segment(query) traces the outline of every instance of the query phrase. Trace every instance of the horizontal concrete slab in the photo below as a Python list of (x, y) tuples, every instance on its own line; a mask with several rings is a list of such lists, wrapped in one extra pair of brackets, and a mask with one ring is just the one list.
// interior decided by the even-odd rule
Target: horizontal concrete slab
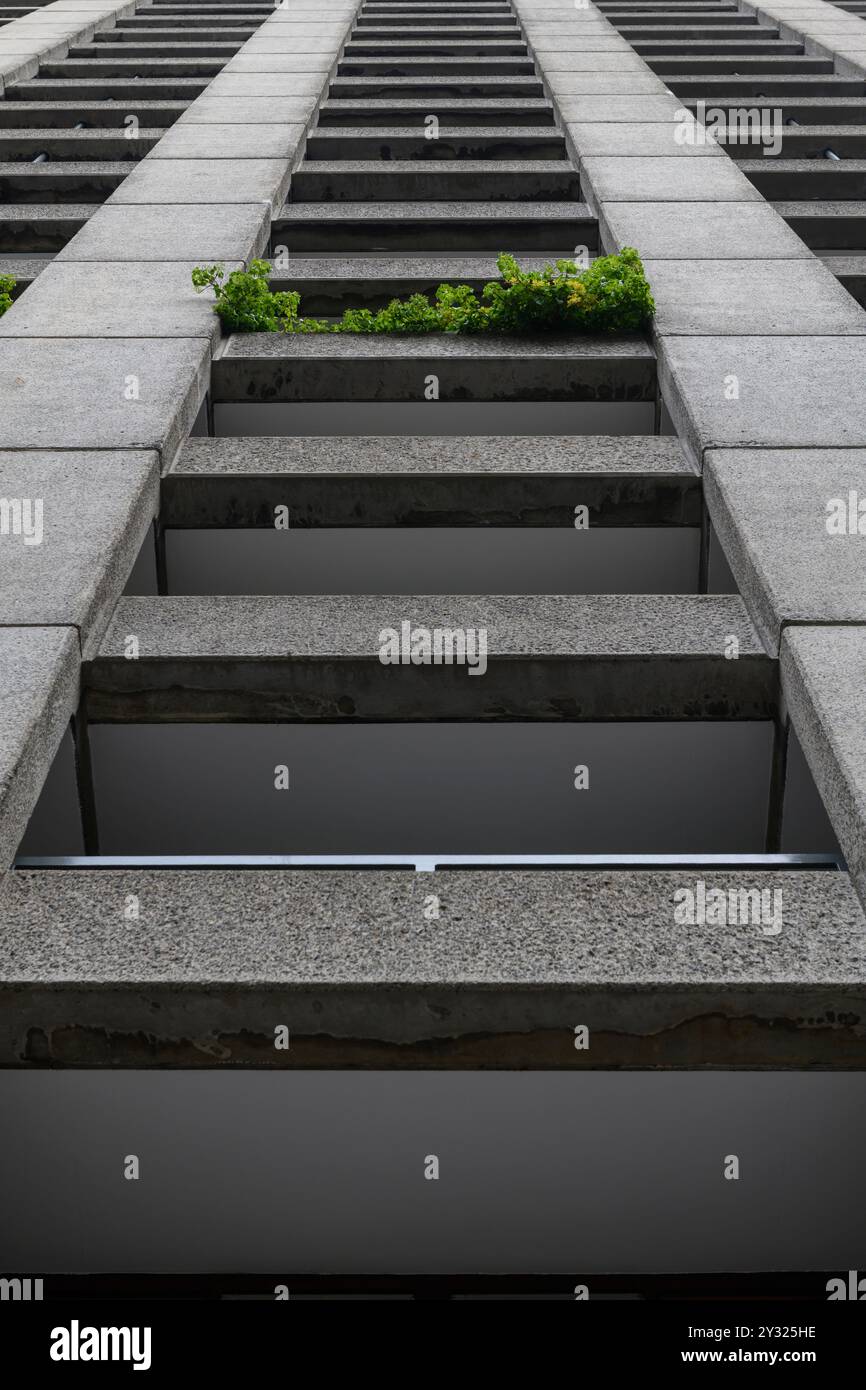
[(638, 96), (615, 95), (601, 96), (562, 96), (557, 105), (564, 122), (577, 122), (610, 125), (621, 122), (645, 124), (659, 122), (670, 124), (676, 112), (683, 109), (682, 103), (671, 94)]
[[(89, 712), (94, 720), (318, 721), (463, 719), (476, 720), (745, 719), (772, 718), (776, 708), (776, 673), (738, 596), (339, 596), (324, 597), (125, 598), (119, 604), (98, 658), (86, 668)], [(467, 665), (385, 664), (379, 654), (407, 624), (412, 629), (486, 632), (487, 669), (474, 680)], [(138, 639), (138, 657), (128, 660), (130, 634)]]
[(41, 204), (23, 204), (3, 203), (2, 223), (3, 229), (3, 244), (10, 254), (27, 254), (56, 252), (64, 246), (98, 209), (98, 205), (73, 203)]
[(325, 75), (318, 72), (294, 72), (289, 82), (285, 74), (240, 72), (234, 69), (230, 71), (224, 70), (207, 85), (207, 94), (209, 98), (229, 96), (254, 97), (298, 98), (308, 96), (319, 97), (324, 85)]
[(441, 160), (502, 160), (506, 174), (511, 171), (512, 163), (524, 158), (562, 160), (567, 152), (563, 135), (551, 124), (541, 126), (519, 125), (486, 126), (480, 122), (440, 129), (435, 141), (429, 140), (420, 122), (410, 124), (404, 120), (389, 126), (316, 127), (308, 136), (305, 149), (305, 160), (406, 160), (431, 162), (437, 165)]
[[(449, 128), (467, 123), (477, 125), (542, 125), (553, 127), (553, 107), (544, 97), (519, 97), (437, 98), (436, 111), (441, 127)], [(328, 130), (336, 126), (388, 126), (394, 123), (421, 125), (430, 108), (428, 101), (407, 97), (384, 100), (371, 97), (366, 99), (325, 99), (318, 109), (317, 130)]]
[(799, 258), (811, 261), (811, 252), (796, 233), (790, 229), (774, 210), (762, 201), (742, 203), (684, 202), (607, 202), (598, 210), (606, 246), (615, 251), (627, 245), (639, 247), (645, 259), (681, 261), (699, 259), (788, 259)]
[(130, 175), (130, 161), (126, 159), (102, 160), (79, 158), (53, 160), (34, 165), (21, 160), (11, 160), (0, 163), (0, 198), (4, 202), (16, 203), (20, 201), (35, 203), (43, 201), (98, 203), (111, 194)]
[[(56, 452), (24, 451), (0, 453), (0, 496), (10, 508), (9, 531), (2, 534), (3, 573), (0, 627), (49, 627), (77, 629), (83, 656), (94, 655), (115, 604), (120, 596), (159, 504), (159, 472), (157, 455), (143, 452)], [(18, 516), (23, 524), (16, 535)]]
[[(272, 287), (294, 289), (301, 294), (301, 312), (310, 315), (338, 315), (348, 306), (382, 307), (394, 298), (419, 293), (432, 297), (443, 282), (465, 284), (481, 293), (488, 282), (501, 280), (496, 257), (444, 255), (440, 256), (329, 256), (307, 257), (293, 255), (283, 271), (274, 269), (270, 281)], [(542, 270), (551, 264), (551, 256), (521, 254), (520, 263), (523, 270)]]
[[(663, 75), (661, 79), (683, 99), (702, 97), (714, 103), (717, 95), (747, 97), (753, 105), (755, 99), (765, 98), (774, 103), (780, 98), (799, 96), (824, 96), (841, 97), (862, 95), (862, 81), (853, 79), (846, 80), (829, 73), (817, 74), (809, 72), (783, 73), (771, 73), (761, 72), (746, 76), (734, 71), (713, 75), (704, 73), (692, 76), (682, 73)], [(733, 70), (734, 64), (732, 59), (727, 66)]]
[(574, 526), (576, 505), (586, 506), (590, 525), (700, 525), (700, 478), (672, 438), (652, 436), (401, 437), (399, 451), (388, 437), (364, 437), (190, 439), (163, 481), (161, 519), (164, 526), (274, 526), (275, 506), (289, 506), (292, 527), (341, 526)]
[(808, 246), (822, 250), (849, 249), (866, 243), (866, 201), (850, 200), (835, 202), (816, 199), (799, 201), (773, 201), (773, 207), (777, 213)]
[(124, 134), (118, 127), (92, 127), (88, 129), (49, 129), (44, 126), (18, 128), (0, 127), (0, 160), (32, 161), (41, 155), (47, 155), (49, 161), (117, 160), (134, 161), (144, 156), (156, 145), (163, 133), (163, 127), (140, 126), (135, 135)]
[(678, 74), (693, 77), (705, 74), (711, 78), (730, 73), (740, 77), (753, 75), (760, 80), (785, 75), (800, 77), (807, 74), (833, 76), (832, 60), (793, 54), (775, 56), (767, 52), (751, 55), (732, 52), (724, 55), (687, 56), (681, 52), (672, 54), (669, 50), (646, 55), (647, 64), (670, 84)]
[(34, 58), (34, 47), (41, 49), (38, 58), (52, 61), (65, 58), (68, 52), (69, 45), (67, 37), (61, 36), (48, 32), (43, 35), (40, 42), (36, 43), (31, 39), (24, 36), (17, 38), (13, 36), (5, 37), (5, 29), (0, 29), (0, 70), (4, 67), (7, 58), (15, 60)]
[(40, 63), (40, 73), (46, 77), (59, 79), (78, 78), (98, 81), (105, 77), (125, 78), (134, 82), (140, 77), (166, 77), (177, 76), (200, 77), (205, 80), (220, 71), (224, 61), (223, 57), (151, 58), (124, 57), (121, 53), (119, 57), (71, 58)]
[(563, 96), (592, 95), (627, 95), (634, 96), (650, 94), (667, 95), (668, 89), (663, 81), (648, 70), (623, 73), (615, 71), (610, 73), (594, 71), (572, 72), (563, 70), (550, 72), (548, 84), (552, 94), (557, 101)]
[(290, 171), (286, 160), (261, 158), (227, 159), (179, 159), (144, 160), (127, 176), (108, 201), (113, 205), (168, 205), (202, 203), (244, 204), (259, 203), (269, 204), (274, 212), (284, 202), (288, 187)]
[(831, 199), (859, 198), (866, 190), (866, 160), (847, 157), (837, 161), (821, 158), (777, 158), (739, 160), (739, 166), (757, 190), (770, 199)]
[[(738, 895), (763, 891), (780, 906), (781, 931), (769, 937), (754, 925), (680, 925), (673, 920), (677, 904), (696, 891), (696, 875), (685, 872), (444, 872), (252, 870), (10, 871), (0, 881), (0, 1065), (11, 1066), (488, 1067), (862, 1067), (866, 1058), (864, 917), (846, 873), (703, 873), (704, 892)], [(274, 1048), (274, 1019), (290, 1027), (291, 1048)], [(589, 1029), (589, 1048), (575, 1048), (575, 1019)], [(137, 924), (123, 917), (131, 894), (142, 906)], [(425, 920), (431, 894), (438, 900), (439, 920)]]
[(461, 75), (481, 74), (510, 76), (531, 75), (535, 69), (529, 56), (505, 55), (501, 57), (480, 58), (469, 55), (461, 58), (396, 56), (392, 58), (358, 57), (354, 58), (344, 55), (337, 68), (341, 76), (364, 77), (375, 79), (386, 78), (398, 74), (411, 79), (430, 75), (461, 79)]
[(543, 85), (536, 75), (523, 76), (510, 74), (490, 76), (476, 73), (448, 74), (440, 72), (438, 76), (434, 74), (406, 76), (338, 76), (332, 79), (329, 85), (330, 96), (335, 99), (376, 97), (381, 99), (411, 97), (428, 99), (482, 97), (539, 97), (543, 95)]
[(655, 330), (660, 334), (774, 334), (856, 335), (866, 333), (866, 314), (818, 260), (763, 260), (756, 258), (737, 260), (647, 260), (643, 264), (656, 300)]
[[(721, 147), (710, 139), (698, 135), (699, 125), (672, 99), (674, 109), (667, 121), (606, 121), (600, 122), (566, 121), (566, 129), (578, 157), (582, 161), (591, 157), (627, 157), (633, 159), (656, 157), (668, 158), (719, 157), (724, 153)], [(692, 131), (696, 137), (691, 143), (684, 140), (682, 131)], [(675, 114), (679, 110), (679, 119)]]
[(268, 230), (267, 206), (262, 202), (248, 204), (172, 205), (170, 217), (166, 216), (164, 206), (106, 206), (96, 209), (85, 227), (58, 254), (58, 261), (104, 262), (243, 261), (262, 252), (266, 246)]
[(3, 442), (9, 449), (154, 449), (167, 462), (190, 429), (205, 393), (210, 352), (208, 339), (143, 339), (19, 338), (0, 338), (0, 407), (3, 419)]
[(338, 221), (356, 220), (381, 221), (387, 217), (398, 218), (402, 210), (407, 221), (427, 215), (434, 224), (457, 217), (467, 221), (481, 221), (500, 222), (504, 219), (520, 219), (526, 221), (551, 221), (569, 224), (578, 219), (588, 219), (586, 204), (563, 201), (538, 202), (528, 201), (464, 201), (428, 203), (406, 199), (393, 202), (343, 202), (338, 204), (288, 203), (280, 210), (279, 218), (296, 222), (316, 222), (326, 218)]
[[(78, 701), (80, 656), (77, 632), (71, 627), (23, 627), (0, 627), (0, 864), (10, 864), (40, 793), (49, 768)], [(18, 538), (2, 537), (1, 545), (18, 544)]]
[(866, 448), (845, 450), (713, 450), (706, 455), (704, 485), (709, 512), (741, 591), (760, 630), (771, 649), (777, 648), (782, 628), (793, 623), (866, 623)]
[(275, 124), (273, 115), (269, 124), (257, 124), (251, 127), (238, 123), (180, 123), (169, 129), (147, 157), (156, 160), (176, 159), (221, 160), (292, 160), (301, 146), (307, 123)]
[(646, 64), (623, 40), (598, 39), (582, 42), (570, 50), (567, 43), (563, 49), (552, 48), (544, 50), (534, 49), (534, 54), (545, 75), (557, 73), (608, 72), (625, 74), (646, 72)]
[(575, 335), (567, 338), (513, 338), (496, 335), (293, 335), (233, 334), (212, 366), (212, 390), (214, 401), (371, 400), (424, 400), (431, 374), (437, 378), (439, 400), (651, 400), (655, 398), (655, 360), (653, 351), (640, 335), (613, 337)]
[[(154, 269), (137, 262), (74, 262), (69, 260), (51, 265), (38, 282), (0, 320), (0, 338), (44, 338), (48, 324), (53, 338), (203, 338), (213, 342), (219, 335), (220, 327), (211, 303), (194, 289), (191, 277), (195, 262), (159, 262), (159, 293), (154, 293)], [(228, 264), (229, 270), (242, 269), (243, 260)]]
[(192, 99), (208, 87), (208, 78), (175, 76), (156, 77), (148, 75), (137, 78), (131, 77), (65, 78), (53, 80), (41, 74), (38, 81), (16, 83), (13, 92), (17, 102), (32, 99), (42, 101), (80, 99), (129, 102), (131, 111), (139, 101), (149, 99)]
[(866, 436), (866, 400), (858, 387), (866, 367), (866, 341), (861, 337), (825, 337), (817, 353), (813, 337), (667, 337), (660, 342), (659, 359), (662, 388), (680, 435), (698, 459), (707, 448), (859, 447)]
[(720, 157), (712, 159), (686, 160), (672, 155), (665, 157), (598, 157), (584, 158), (581, 163), (582, 185), (586, 196), (593, 195), (600, 203), (646, 201), (654, 203), (662, 201), (683, 202), (729, 202), (740, 203), (759, 200), (760, 194), (741, 173), (733, 161)]
[(196, 99), (179, 117), (177, 125), (227, 125), (232, 123), (261, 125), (307, 123), (316, 105), (316, 95), (278, 97), (256, 96), (214, 96), (206, 94), (211, 90), (206, 88), (206, 93)]
[(24, 254), (20, 256), (0, 254), (0, 275), (11, 275), (16, 281), (16, 291), (20, 292), (36, 278), (53, 260), (49, 257), (28, 256)]
[(314, 55), (324, 58), (326, 67), (333, 59), (339, 50), (346, 35), (346, 28), (343, 24), (335, 28), (324, 28), (303, 33), (307, 26), (291, 25), (276, 29), (272, 27), (263, 33), (255, 34), (243, 44), (244, 56), (288, 56), (299, 55), (305, 58)]
[(272, 221), (273, 245), (287, 245), (290, 251), (321, 254), (335, 251), (343, 255), (371, 251), (410, 252), (440, 255), (453, 252), (476, 254), (485, 250), (497, 254), (505, 247), (517, 252), (573, 254), (575, 246), (584, 245), (592, 252), (598, 245), (597, 221), (583, 202), (571, 201), (478, 202), (468, 201), (405, 201), (288, 203)]
[[(330, 43), (319, 53), (272, 54), (247, 54), (246, 49), (224, 66), (225, 75), (270, 73), (275, 74), (317, 74), (323, 84), (337, 57), (333, 47)], [(292, 84), (286, 84), (286, 94), (291, 94)]]
[(782, 636), (780, 659), (783, 687), (794, 727), (846, 858), (861, 900), (866, 899), (866, 715), (862, 698), (866, 675), (866, 626), (787, 627)]
[[(376, 58), (441, 56), (446, 57), (477, 57), (481, 60), (505, 56), (527, 56), (527, 46), (517, 30), (492, 33), (484, 27), (474, 30), (470, 28), (450, 29), (437, 37), (430, 30), (400, 29), (395, 27), (387, 30), (352, 34), (342, 54), (347, 59), (370, 57)], [(258, 52), (270, 45), (259, 43)], [(280, 51), (287, 51), (290, 45), (286, 44)]]
[(294, 173), (291, 182), (291, 194), (293, 202), (359, 201), (366, 198), (374, 211), (377, 199), (446, 201), (483, 198), (494, 202), (521, 200), (576, 200), (580, 195), (580, 182), (572, 161), (563, 159), (466, 159), (332, 160), (306, 160)]
[(138, 100), (128, 106), (84, 99), (68, 101), (18, 101), (7, 98), (0, 105), (0, 130), (25, 127), (31, 130), (53, 128), (68, 129), (79, 121), (86, 121), (89, 126), (123, 130), (125, 120), (128, 115), (136, 115), (142, 127), (166, 127), (186, 110), (186, 102), (166, 100)]

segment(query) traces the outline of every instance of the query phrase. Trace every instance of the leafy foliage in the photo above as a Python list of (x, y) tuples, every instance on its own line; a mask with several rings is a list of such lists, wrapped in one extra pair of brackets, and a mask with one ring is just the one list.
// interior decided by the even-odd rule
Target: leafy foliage
[(232, 271), (226, 278), (224, 266), (195, 267), (192, 272), (192, 280), (197, 293), (210, 287), (214, 290), (216, 311), (227, 328), (233, 331), (266, 332), (298, 332), (298, 309), (301, 296), (296, 292), (274, 292), (267, 283), (271, 268), (267, 260), (253, 259), (248, 271)]
[(601, 257), (581, 272), (573, 261), (561, 260), (538, 271), (522, 271), (514, 257), (503, 252), (496, 261), (502, 280), (486, 284), (480, 296), (469, 286), (440, 284), (432, 302), (421, 293), (403, 300), (395, 299), (378, 311), (348, 308), (338, 322), (299, 316), (300, 294), (295, 291), (271, 291), (268, 282), (270, 263), (254, 259), (248, 271), (233, 271), (226, 277), (223, 266), (198, 267), (192, 272), (196, 291), (214, 288), (216, 311), (228, 331), (271, 331), (289, 333), (421, 333), (434, 332), (519, 334), (523, 333), (628, 332), (645, 328), (653, 317), (654, 303), (638, 252), (631, 247), (616, 255)]
[(16, 285), (16, 280), (10, 275), (0, 275), (0, 317), (12, 306), (12, 294)]

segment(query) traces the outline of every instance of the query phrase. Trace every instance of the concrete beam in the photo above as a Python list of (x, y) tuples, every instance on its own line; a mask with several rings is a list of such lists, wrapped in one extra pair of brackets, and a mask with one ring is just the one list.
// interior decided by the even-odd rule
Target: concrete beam
[(515, 526), (574, 526), (577, 505), (587, 506), (590, 526), (700, 525), (701, 500), (699, 478), (673, 438), (587, 436), (401, 437), (399, 452), (388, 437), (190, 439), (163, 481), (161, 519), (168, 527), (274, 526), (275, 506), (289, 506), (292, 527)]
[(427, 379), (432, 375), (438, 379), (438, 400), (486, 400), (653, 401), (656, 392), (655, 357), (645, 340), (636, 334), (613, 337), (578, 336), (571, 338), (472, 337), (449, 334), (407, 335), (292, 335), (251, 333), (231, 336), (212, 368), (213, 401), (382, 400), (423, 400)]
[[(677, 925), (674, 912), (684, 893), (697, 894), (696, 875), (683, 872), (532, 872), (174, 871), (15, 871), (0, 878), (0, 1067), (125, 1067), (600, 1068), (864, 1067), (866, 1063), (866, 937), (863, 914), (846, 874), (813, 872), (701, 874), (704, 891), (778, 893), (779, 932), (765, 936), (757, 926)], [(440, 901), (440, 920), (425, 921), (424, 906), (432, 892)], [(123, 914), (131, 893), (140, 903), (140, 918), (132, 925)], [(290, 1027), (289, 1050), (273, 1046), (278, 1023)], [(575, 1048), (576, 1026), (588, 1027), (588, 1049)]]
[[(87, 667), (88, 710), (93, 720), (345, 721), (464, 719), (470, 720), (771, 719), (777, 711), (776, 666), (768, 657), (739, 597), (610, 595), (454, 596), (389, 595), (290, 597), (125, 598), (120, 601), (98, 657)], [(405, 626), (411, 630), (484, 633), (486, 669), (473, 679), (465, 665), (386, 664), (379, 655)]]

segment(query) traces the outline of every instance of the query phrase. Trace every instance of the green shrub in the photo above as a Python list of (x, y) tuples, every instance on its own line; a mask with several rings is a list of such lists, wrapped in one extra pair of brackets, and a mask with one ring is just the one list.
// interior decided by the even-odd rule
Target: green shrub
[(209, 287), (214, 289), (216, 311), (227, 328), (233, 331), (266, 332), (297, 332), (300, 295), (296, 292), (274, 292), (269, 288), (268, 279), (271, 267), (267, 260), (252, 260), (248, 271), (232, 271), (226, 278), (224, 266), (196, 267), (192, 272), (193, 285), (198, 293)]
[(226, 277), (223, 266), (197, 267), (192, 274), (196, 290), (215, 289), (215, 310), (228, 331), (272, 331), (288, 333), (419, 333), (436, 332), (518, 334), (522, 333), (629, 332), (647, 328), (654, 311), (654, 303), (638, 252), (628, 247), (617, 255), (601, 257), (581, 272), (572, 261), (562, 260), (539, 271), (522, 271), (513, 256), (502, 253), (496, 261), (502, 280), (487, 284), (479, 297), (469, 285), (439, 285), (433, 302), (421, 294), (393, 301), (381, 310), (349, 309), (338, 322), (299, 317), (300, 294), (295, 291), (272, 291), (268, 286), (269, 262), (254, 259), (248, 271), (233, 271)]
[(16, 286), (16, 280), (10, 275), (0, 275), (0, 317), (12, 306), (12, 294)]

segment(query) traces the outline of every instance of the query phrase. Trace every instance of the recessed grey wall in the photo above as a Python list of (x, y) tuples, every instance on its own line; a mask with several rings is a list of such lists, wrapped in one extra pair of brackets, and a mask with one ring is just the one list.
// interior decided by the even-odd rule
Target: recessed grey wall
[(168, 531), (166, 550), (169, 593), (175, 594), (478, 593), (697, 593), (699, 533), (696, 528), (418, 528), (403, 529), (185, 530)]
[(214, 408), (214, 431), (217, 436), (328, 435), (528, 435), (551, 434), (580, 435), (637, 435), (653, 433), (653, 405), (645, 402), (498, 402), (419, 401), (415, 402), (362, 402), (226, 404)]
[[(102, 853), (447, 853), (754, 851), (762, 850), (771, 738), (769, 724), (357, 725), (353, 726), (233, 725), (92, 726), (91, 738)], [(575, 790), (575, 767), (589, 767), (589, 790)], [(289, 790), (275, 790), (275, 767), (289, 768)]]
[[(93, 725), (90, 731), (102, 852), (115, 854), (410, 853), (730, 853), (763, 851), (771, 740), (769, 723), (709, 723), (334, 725)], [(22, 855), (81, 854), (70, 746), (61, 750), (20, 848)], [(797, 743), (792, 746), (783, 848), (793, 852), (834, 852), (838, 846)], [(289, 768), (289, 790), (276, 790), (273, 771), (279, 764)], [(575, 767), (589, 767), (589, 789), (575, 790)]]
[[(0, 1270), (49, 1274), (53, 1271), (272, 1272), (276, 1280), (294, 1273), (650, 1272), (862, 1269), (866, 1255), (866, 1205), (859, 1199), (866, 1156), (866, 1076), (854, 1074), (454, 1073), (70, 1073), (0, 1074), (0, 1103), (5, 1119), (0, 1171), (5, 1210), (0, 1239)], [(141, 1161), (139, 1181), (124, 1180), (123, 1162), (132, 1153)], [(439, 1157), (439, 1181), (424, 1179), (426, 1156)], [(729, 1155), (739, 1157), (739, 1180), (722, 1176)], [(825, 1298), (825, 1277), (815, 1277), (815, 1297)]]

